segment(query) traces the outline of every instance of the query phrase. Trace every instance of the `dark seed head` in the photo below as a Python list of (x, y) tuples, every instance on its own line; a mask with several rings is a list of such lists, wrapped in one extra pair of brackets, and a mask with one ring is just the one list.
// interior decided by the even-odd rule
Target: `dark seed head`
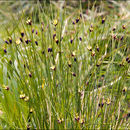
[(35, 42), (35, 43), (38, 47), (38, 42), (36, 41)]
[(61, 121), (61, 120), (59, 119), (57, 120), (60, 125)]
[(7, 51), (8, 50), (4, 49), (4, 52), (7, 53)]
[(32, 33), (34, 33), (34, 29), (32, 29)]
[(57, 120), (60, 125), (62, 122), (62, 121), (63, 120), (59, 119)]
[(69, 64), (68, 65), (71, 69), (71, 64)]
[(79, 114), (76, 114), (75, 119), (77, 121), (81, 120), (79, 119), (81, 118), (77, 115)]
[(99, 52), (99, 47), (97, 47), (97, 51)]
[(75, 24), (74, 20), (73, 22), (72, 22), (74, 26)]
[(72, 38), (70, 41), (71, 45), (73, 41), (73, 40)]
[(89, 30), (91, 32), (93, 32), (93, 28), (91, 26)]
[(59, 42), (59, 40), (57, 38), (56, 41), (57, 45)]
[(77, 60), (75, 56), (74, 60), (76, 63)]
[(42, 51), (42, 54), (44, 54), (44, 51)]
[(48, 52), (52, 52), (52, 48), (48, 48)]
[(72, 75), (75, 77), (76, 77), (76, 75), (73, 71)]
[(124, 25), (121, 26), (123, 27), (121, 28), (126, 29), (126, 26)]
[(126, 57), (126, 61), (130, 60), (129, 59), (129, 57)]
[(82, 18), (82, 14), (80, 14), (80, 18)]
[(90, 51), (92, 51), (92, 47), (90, 46), (89, 46), (86, 48)]
[(78, 121), (79, 121), (79, 117), (76, 118), (75, 116), (75, 120)]
[(85, 84), (87, 85), (85, 86), (89, 85), (89, 83), (87, 80)]
[(26, 44), (30, 43), (29, 42), (29, 40), (25, 40)]
[(32, 25), (32, 22), (29, 22), (29, 25)]
[(60, 125), (64, 120), (63, 117), (62, 119), (59, 119), (57, 120)]
[(105, 21), (106, 20), (102, 20), (102, 25)]
[(105, 22), (105, 18), (102, 19), (102, 24), (106, 23)]
[(6, 44), (10, 44), (9, 43), (6, 39), (5, 42)]
[(102, 75), (102, 77), (105, 77), (105, 75)]
[(36, 36), (38, 33), (38, 31), (36, 31)]
[(127, 87), (124, 87), (122, 91), (123, 91), (124, 94), (127, 90)]
[(31, 113), (33, 113), (33, 109), (31, 107), (30, 112)]
[(23, 41), (23, 39), (21, 38), (19, 38), (22, 43)]
[(32, 74), (30, 72), (29, 75), (30, 79), (32, 76)]
[(32, 21), (33, 20), (29, 19), (25, 22), (29, 25), (32, 25)]
[(56, 19), (54, 20), (53, 21), (53, 25), (56, 27), (58, 23), (58, 20)]
[(79, 22), (79, 18), (77, 18), (76, 21), (77, 24)]
[(117, 38), (117, 36), (115, 35), (113, 37), (115, 41)]
[(82, 39), (83, 38), (79, 37), (79, 40), (82, 41)]
[(113, 30), (114, 31), (117, 29), (114, 27)]
[(71, 55), (72, 57), (76, 56), (75, 52), (72, 52)]
[(69, 68), (70, 67), (72, 66), (72, 65), (70, 61), (68, 63)]
[(123, 35), (120, 39), (122, 41), (124, 39)]
[(27, 126), (27, 130), (30, 130), (30, 126), (28, 124)]
[(97, 64), (95, 65), (98, 67), (101, 65)]
[(10, 45), (12, 42), (12, 38), (10, 36), (9, 39)]
[(53, 39), (55, 39), (56, 35), (57, 34), (53, 34)]
[(101, 103), (101, 107), (105, 106), (104, 105), (104, 103)]
[(83, 120), (85, 119), (81, 119), (80, 121), (80, 125), (81, 123), (83, 125), (85, 121)]
[(120, 67), (123, 66), (121, 63), (119, 65)]
[(26, 95), (24, 94), (20, 94), (20, 99), (25, 99)]
[(9, 63), (12, 65), (12, 61), (10, 59)]
[(5, 90), (9, 90), (9, 87), (7, 86), (6, 85)]
[(24, 37), (24, 32), (21, 32), (21, 36)]
[(101, 109), (104, 105), (104, 103), (99, 103), (99, 107), (101, 107)]

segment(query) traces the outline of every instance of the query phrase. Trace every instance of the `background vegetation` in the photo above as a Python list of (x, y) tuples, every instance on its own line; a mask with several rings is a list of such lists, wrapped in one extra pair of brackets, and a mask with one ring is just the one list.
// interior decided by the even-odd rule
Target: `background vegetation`
[(25, 1), (1, 2), (0, 7), (0, 18), (1, 22), (0, 29), (0, 83), (0, 128), (8, 129), (35, 129), (87, 129), (129, 129), (129, 110), (130, 104), (129, 99), (130, 73), (130, 69), (129, 65), (130, 61), (130, 30), (129, 21), (130, 11), (129, 13), (130, 5), (129, 1), (111, 1), (74, 1), (70, 2), (60, 1)]

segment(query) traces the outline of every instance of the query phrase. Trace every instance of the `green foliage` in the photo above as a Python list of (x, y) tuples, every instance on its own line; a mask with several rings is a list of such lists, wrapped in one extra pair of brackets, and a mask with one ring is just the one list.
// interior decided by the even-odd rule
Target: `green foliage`
[[(128, 86), (130, 85), (129, 79), (130, 75), (130, 71), (129, 64), (130, 60), (129, 49), (129, 31), (128, 20), (122, 22), (122, 21), (113, 14), (102, 17), (94, 14), (95, 7), (91, 10), (93, 14), (86, 15), (82, 14), (82, 10), (78, 11), (76, 9), (74, 14), (69, 14), (67, 8), (56, 8), (53, 4), (47, 5), (48, 10), (41, 7), (40, 2), (35, 7), (35, 11), (27, 19), (26, 12), (23, 11), (21, 15), (19, 16), (12, 14), (10, 23), (5, 28), (4, 37), (1, 44), (0, 53), (0, 114), (0, 128), (17, 129), (25, 129), (29, 128), (34, 129), (96, 129), (105, 129), (128, 129), (129, 122), (128, 117), (129, 112), (128, 108), (129, 104)], [(115, 20), (118, 20), (119, 24), (115, 24)], [(113, 28), (116, 26), (115, 31)]]

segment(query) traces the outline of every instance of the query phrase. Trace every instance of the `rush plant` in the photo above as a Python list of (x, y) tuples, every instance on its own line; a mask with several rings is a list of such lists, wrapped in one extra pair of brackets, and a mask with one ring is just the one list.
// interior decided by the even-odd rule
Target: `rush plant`
[(68, 10), (65, 6), (61, 8), (57, 8), (52, 4), (49, 5), (47, 10), (43, 8), (38, 4), (34, 13), (28, 17), (23, 12), (21, 16), (12, 15), (12, 20), (4, 30), (6, 32), (1, 43), (0, 54), (0, 128), (17, 129), (119, 129), (128, 129), (129, 125), (129, 112), (128, 108), (129, 104), (128, 102), (129, 98), (128, 92), (130, 83), (129, 81), (130, 75), (130, 69), (129, 65), (130, 61), (129, 31), (128, 20), (122, 21), (113, 14), (101, 16), (97, 15), (96, 9), (93, 7), (90, 14), (86, 16), (82, 12), (81, 6), (79, 11), (76, 8), (74, 13), (69, 13)]

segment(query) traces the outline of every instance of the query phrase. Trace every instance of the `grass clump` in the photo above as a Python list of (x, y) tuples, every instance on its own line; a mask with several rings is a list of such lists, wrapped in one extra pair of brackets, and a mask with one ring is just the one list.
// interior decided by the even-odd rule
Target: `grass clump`
[[(90, 19), (86, 18), (86, 15), (82, 14), (82, 8), (74, 13), (69, 14), (66, 8), (56, 8), (52, 3), (48, 8), (49, 11), (45, 10), (38, 3), (36, 12), (28, 18), (23, 14), (18, 20), (16, 16), (12, 15), (13, 21), (10, 23), (11, 27), (5, 29), (6, 32), (1, 49), (0, 66), (1, 77), (0, 82), (0, 120), (1, 128), (17, 129), (21, 128), (22, 129), (75, 129), (114, 129), (123, 128), (127, 129), (129, 124), (129, 102), (128, 87), (130, 83), (129, 78), (130, 75), (129, 70), (130, 57), (129, 52), (129, 31), (128, 20), (121, 22), (119, 18), (116, 19), (113, 15), (95, 16), (91, 18), (92, 14), (90, 14)], [(115, 21), (115, 18), (119, 23), (118, 25)], [(92, 12), (94, 13), (95, 9), (93, 7)]]

